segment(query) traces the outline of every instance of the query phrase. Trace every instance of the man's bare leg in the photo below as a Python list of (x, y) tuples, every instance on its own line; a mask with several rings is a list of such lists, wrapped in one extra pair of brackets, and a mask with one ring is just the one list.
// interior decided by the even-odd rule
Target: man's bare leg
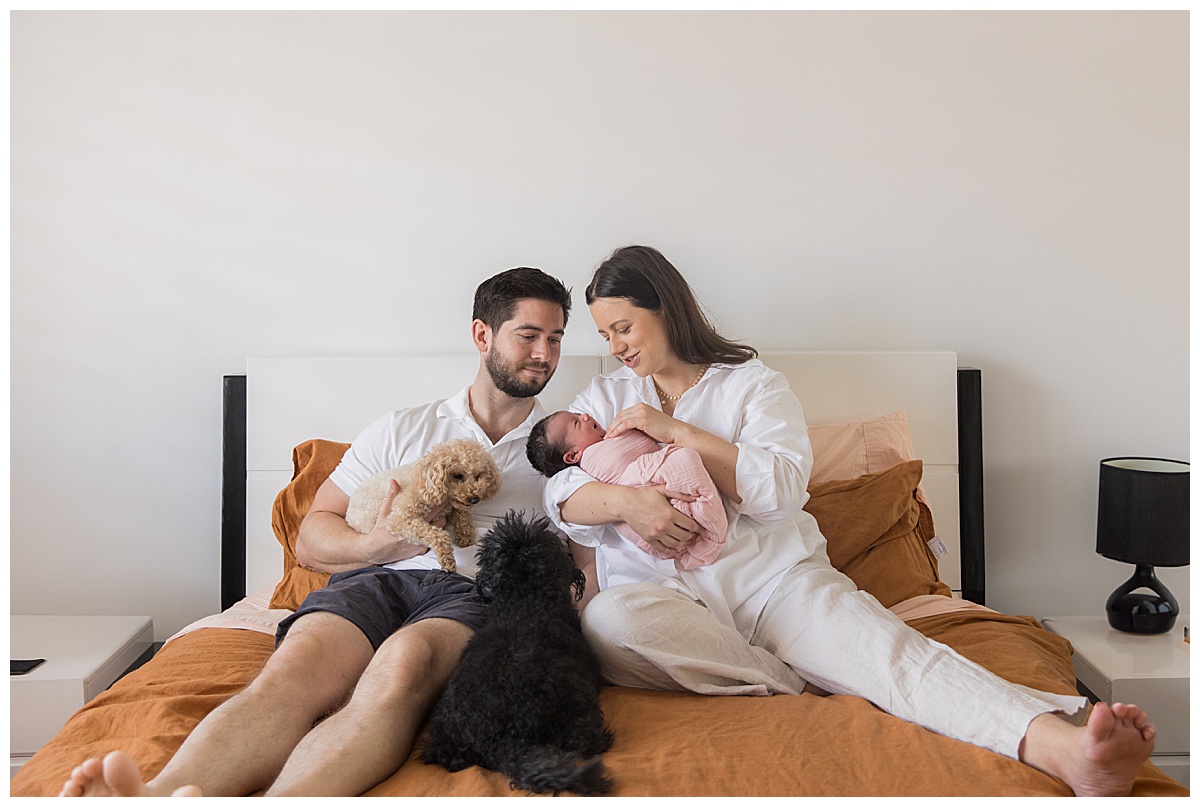
[(444, 688), (473, 630), (453, 620), (435, 618), (413, 623), (394, 634), (381, 647), (362, 676), (347, 706), (320, 724), (300, 742), (266, 795), (359, 795), (387, 777), (405, 762), (430, 708)]
[(60, 795), (85, 796), (244, 795), (269, 787), (295, 748), (319, 718), (341, 705), (370, 661), (373, 648), (360, 630), (347, 620), (332, 614), (314, 612), (299, 619), (256, 678), (241, 692), (213, 711), (199, 724), (160, 773), (144, 785), (135, 761), (120, 751), (79, 765), (65, 784)]
[(1039, 715), (1030, 724), (1020, 750), (1021, 760), (1065, 782), (1079, 796), (1129, 795), (1139, 769), (1154, 749), (1155, 727), (1149, 723), (1146, 713), (1131, 704), (1114, 703), (1111, 707), (1102, 702), (1094, 706), (1085, 726), (1074, 726), (1052, 714)]

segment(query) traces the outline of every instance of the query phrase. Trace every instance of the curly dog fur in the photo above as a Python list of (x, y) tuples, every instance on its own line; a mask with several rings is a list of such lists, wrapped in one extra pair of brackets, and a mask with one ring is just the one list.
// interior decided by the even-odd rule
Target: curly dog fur
[(481, 598), (491, 606), (490, 620), (469, 642), (443, 694), (431, 713), (429, 734), (419, 754), (423, 762), (439, 764), (453, 772), (475, 764), (507, 775), (513, 787), (538, 793), (570, 791), (582, 795), (606, 794), (612, 786), (599, 756), (613, 744), (598, 702), (602, 681), (594, 655), (582, 635), (575, 603), (583, 594), (584, 580), (566, 547), (544, 517), (529, 520), (510, 511), (481, 539), (477, 585)]
[(398, 539), (431, 546), (443, 571), (455, 572), (457, 568), (449, 533), (427, 522), (431, 513), (449, 504), (447, 526), (453, 527), (453, 544), (462, 547), (471, 546), (476, 538), (469, 508), (480, 501), (496, 496), (501, 486), (501, 477), (497, 466), (483, 446), (472, 440), (461, 439), (441, 442), (416, 462), (376, 474), (364, 482), (351, 497), (346, 516), (347, 525), (364, 534), (374, 528), (391, 479), (396, 479), (401, 486), (386, 521), (387, 530)]

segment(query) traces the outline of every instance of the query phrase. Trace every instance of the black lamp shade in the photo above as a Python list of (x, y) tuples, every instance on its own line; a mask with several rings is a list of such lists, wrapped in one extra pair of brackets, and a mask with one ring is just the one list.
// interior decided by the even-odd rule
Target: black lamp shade
[(1099, 504), (1096, 551), (1105, 557), (1130, 564), (1152, 566), (1184, 566), (1190, 563), (1189, 519), (1190, 513), (1189, 479), (1191, 465), (1181, 461), (1135, 457), (1119, 457), (1103, 460), (1100, 467)]

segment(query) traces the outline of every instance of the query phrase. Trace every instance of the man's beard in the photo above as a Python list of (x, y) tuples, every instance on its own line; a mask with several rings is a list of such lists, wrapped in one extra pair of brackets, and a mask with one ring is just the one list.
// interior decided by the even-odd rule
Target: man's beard
[[(527, 398), (536, 396), (541, 392), (549, 381), (553, 374), (552, 370), (539, 380), (530, 382), (522, 382), (517, 377), (517, 373), (524, 368), (504, 363), (494, 350), (485, 356), (485, 365), (494, 385), (501, 391), (514, 398)], [(529, 363), (523, 367), (551, 370), (548, 363)]]

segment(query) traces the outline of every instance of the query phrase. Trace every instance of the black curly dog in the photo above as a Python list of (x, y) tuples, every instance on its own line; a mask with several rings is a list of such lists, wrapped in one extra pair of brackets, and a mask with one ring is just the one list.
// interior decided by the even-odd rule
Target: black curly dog
[(605, 728), (598, 698), (602, 681), (594, 655), (584, 640), (574, 603), (583, 595), (584, 577), (545, 517), (530, 520), (510, 511), (481, 539), (476, 583), (481, 597), (491, 608), (490, 621), (472, 637), (431, 716), (429, 734), (421, 749), (420, 760), (457, 771), (475, 764), (508, 775), (512, 786), (537, 793), (569, 791), (581, 795), (601, 795), (612, 787), (599, 756), (612, 745), (612, 734)]

